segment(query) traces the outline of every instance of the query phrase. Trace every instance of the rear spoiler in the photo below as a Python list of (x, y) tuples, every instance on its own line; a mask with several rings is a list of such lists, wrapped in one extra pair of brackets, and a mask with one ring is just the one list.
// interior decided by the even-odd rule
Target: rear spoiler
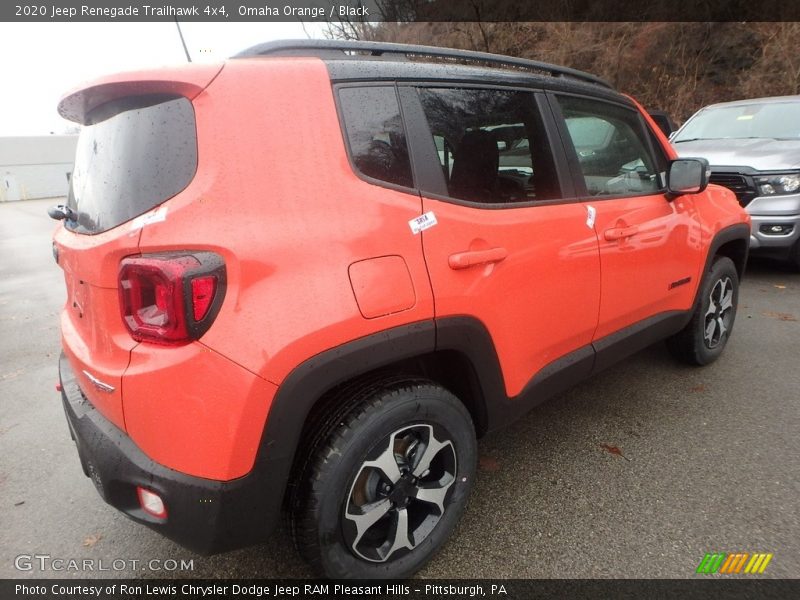
[(171, 94), (183, 96), (191, 100), (206, 88), (222, 69), (224, 64), (194, 65), (128, 72), (105, 76), (79, 86), (62, 97), (58, 106), (58, 112), (63, 118), (82, 124), (86, 124), (90, 111), (112, 100), (124, 97), (148, 94)]

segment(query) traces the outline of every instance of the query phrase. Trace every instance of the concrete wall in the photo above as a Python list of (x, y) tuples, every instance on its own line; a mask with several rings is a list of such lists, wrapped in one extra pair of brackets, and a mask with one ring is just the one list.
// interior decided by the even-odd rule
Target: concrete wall
[(0, 165), (0, 201), (11, 201), (63, 196), (67, 195), (69, 182), (67, 176), (72, 174), (73, 163), (62, 163), (60, 164), (36, 165), (4, 166)]
[(0, 201), (10, 201), (62, 196), (67, 195), (69, 183), (68, 176), (71, 176), (77, 140), (77, 135), (17, 137), (0, 137)]

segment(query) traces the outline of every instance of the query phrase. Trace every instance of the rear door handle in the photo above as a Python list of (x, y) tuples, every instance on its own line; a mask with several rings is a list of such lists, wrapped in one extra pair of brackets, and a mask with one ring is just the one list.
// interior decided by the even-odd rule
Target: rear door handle
[(467, 251), (453, 254), (449, 256), (448, 262), (451, 269), (465, 269), (477, 265), (500, 262), (505, 259), (508, 255), (507, 249), (500, 247), (485, 250)]
[(633, 236), (639, 232), (638, 226), (630, 226), (626, 227), (611, 228), (604, 231), (604, 238), (608, 241), (614, 241)]

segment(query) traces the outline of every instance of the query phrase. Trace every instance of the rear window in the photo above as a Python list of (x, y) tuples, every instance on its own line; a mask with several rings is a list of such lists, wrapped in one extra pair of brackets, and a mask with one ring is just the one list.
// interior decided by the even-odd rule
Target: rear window
[(79, 137), (74, 168), (70, 183), (68, 204), (77, 214), (77, 222), (67, 222), (68, 227), (79, 233), (94, 234), (111, 229), (149, 210), (183, 190), (192, 179), (197, 167), (197, 144), (194, 111), (190, 101), (182, 97), (159, 95), (143, 95), (111, 101), (93, 110), (89, 116), (89, 124), (84, 126)]
[(409, 155), (395, 87), (383, 86), (359, 88), (343, 88), (339, 90), (339, 96), (349, 149), (354, 165), (360, 173), (370, 178), (405, 187), (413, 187)]

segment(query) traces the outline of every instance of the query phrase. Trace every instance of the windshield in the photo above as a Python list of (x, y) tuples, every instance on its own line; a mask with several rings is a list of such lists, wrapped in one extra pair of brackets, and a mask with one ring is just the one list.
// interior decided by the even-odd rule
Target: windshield
[(68, 205), (77, 212), (77, 221), (66, 226), (78, 233), (96, 234), (117, 226), (147, 211), (183, 190), (193, 178), (197, 165), (197, 144), (194, 112), (190, 101), (182, 97), (158, 95), (145, 95), (117, 99), (102, 105), (90, 112), (90, 124), (84, 126), (79, 137), (73, 174), (70, 183)]
[(698, 139), (720, 139), (745, 138), (800, 139), (800, 101), (793, 102), (775, 102), (713, 107), (702, 110), (688, 122), (673, 141), (673, 143)]

